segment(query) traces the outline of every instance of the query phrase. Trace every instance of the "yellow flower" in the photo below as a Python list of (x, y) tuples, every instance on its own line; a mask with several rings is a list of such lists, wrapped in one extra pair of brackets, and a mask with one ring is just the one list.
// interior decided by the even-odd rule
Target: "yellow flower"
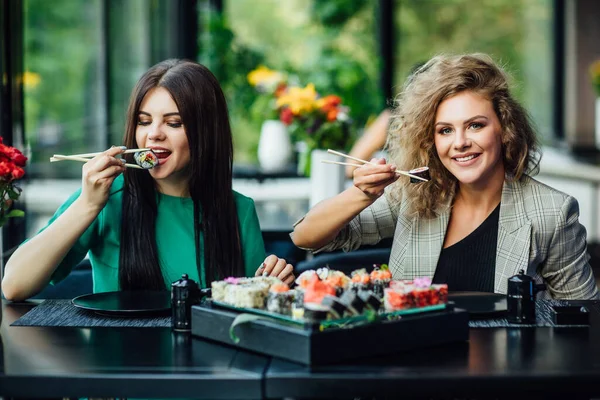
[(600, 60), (598, 60), (591, 64), (589, 71), (593, 79), (597, 79), (600, 78)]
[(299, 115), (305, 112), (309, 112), (315, 109), (317, 106), (316, 100), (318, 95), (313, 84), (308, 84), (305, 88), (297, 87), (291, 87), (277, 99), (277, 107), (281, 107), (288, 106), (294, 115)]
[(248, 72), (247, 78), (248, 82), (254, 87), (259, 86), (274, 87), (278, 84), (284, 80), (283, 74), (277, 71), (273, 70), (261, 65), (257, 68), (249, 73)]
[(38, 86), (41, 81), (41, 78), (39, 74), (32, 72), (27, 71), (23, 73), (22, 81), (24, 86), (28, 88), (34, 88)]

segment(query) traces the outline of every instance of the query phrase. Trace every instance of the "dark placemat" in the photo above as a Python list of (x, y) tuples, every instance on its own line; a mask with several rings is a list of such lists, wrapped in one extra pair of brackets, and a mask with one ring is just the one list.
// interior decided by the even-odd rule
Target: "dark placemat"
[(84, 328), (93, 327), (149, 327), (154, 328), (171, 326), (171, 316), (145, 317), (131, 317), (109, 316), (101, 315), (91, 311), (81, 309), (74, 306), (70, 300), (46, 300), (28, 312), (10, 326), (40, 326), (57, 327), (55, 326)]
[[(89, 327), (171, 327), (171, 316), (157, 317), (138, 317), (134, 318), (128, 317), (105, 316), (89, 311), (80, 309), (72, 305), (71, 300), (46, 300), (28, 312), (10, 326), (42, 326)], [(568, 305), (569, 302), (562, 300), (538, 300), (536, 304), (536, 325), (513, 324), (508, 322), (505, 318), (500, 318), (472, 320), (468, 323), (471, 328), (533, 327), (553, 327), (557, 326), (552, 320), (551, 306), (556, 305)], [(590, 312), (600, 313), (600, 304), (585, 305)], [(574, 327), (583, 325), (559, 325), (563, 327)]]
[[(564, 306), (569, 305), (569, 302), (564, 300), (536, 300), (536, 324), (517, 324), (509, 323), (506, 318), (478, 319), (469, 321), (469, 328), (495, 328), (514, 327), (518, 328), (527, 327), (585, 327), (590, 325), (556, 325), (553, 320), (552, 306)], [(586, 305), (590, 313), (594, 312), (598, 312), (596, 304)]]

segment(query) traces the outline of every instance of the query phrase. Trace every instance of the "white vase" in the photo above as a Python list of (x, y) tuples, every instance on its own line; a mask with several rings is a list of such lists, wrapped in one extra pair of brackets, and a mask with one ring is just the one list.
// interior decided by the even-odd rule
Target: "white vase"
[(265, 172), (279, 172), (285, 170), (290, 165), (292, 154), (292, 147), (287, 127), (281, 121), (275, 120), (267, 120), (262, 125), (258, 147), (258, 159), (261, 169)]
[(600, 150), (600, 97), (599, 95), (596, 99), (595, 108), (595, 144), (596, 148)]
[(310, 200), (309, 204), (311, 208), (319, 202), (323, 200), (334, 196), (340, 193), (344, 189), (345, 177), (345, 167), (339, 165), (322, 163), (322, 160), (342, 161), (342, 157), (330, 154), (325, 150), (316, 149), (311, 152), (310, 169)]

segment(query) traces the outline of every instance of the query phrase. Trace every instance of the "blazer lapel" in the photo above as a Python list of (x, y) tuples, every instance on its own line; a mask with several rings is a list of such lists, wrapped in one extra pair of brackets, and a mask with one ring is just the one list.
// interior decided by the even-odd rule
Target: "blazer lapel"
[(507, 289), (507, 279), (516, 274), (522, 269), (527, 272), (529, 260), (531, 237), (531, 222), (526, 219), (526, 214), (524, 209), (523, 196), (522, 190), (519, 182), (505, 180), (503, 187), (499, 219), (496, 259), (494, 288), (496, 293), (506, 293)]
[(411, 220), (408, 229), (404, 229), (404, 233), (408, 233), (406, 243), (406, 252), (404, 256), (405, 264), (405, 268), (402, 275), (405, 279), (413, 279), (417, 277), (428, 277), (433, 278), (443, 244), (449, 220), (450, 212), (449, 206), (439, 213), (437, 218), (427, 219), (416, 217)]

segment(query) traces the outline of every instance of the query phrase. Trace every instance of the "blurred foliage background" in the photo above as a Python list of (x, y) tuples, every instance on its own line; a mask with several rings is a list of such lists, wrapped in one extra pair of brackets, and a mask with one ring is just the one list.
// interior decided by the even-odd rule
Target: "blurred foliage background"
[[(25, 86), (25, 135), (32, 159), (28, 173), (30, 177), (80, 178), (81, 165), (61, 163), (48, 169), (47, 161), (50, 154), (96, 151), (121, 142), (125, 112), (130, 91), (142, 72), (168, 55), (173, 46), (168, 36), (175, 27), (166, 22), (169, 0), (24, 0), (24, 66), (32, 79)], [(313, 82), (320, 93), (337, 93), (349, 107), (355, 126), (361, 128), (386, 107), (390, 99), (385, 99), (380, 84), (381, 59), (379, 37), (379, 0), (224, 0), (222, 13), (212, 8), (210, 0), (198, 0), (198, 60), (206, 64), (219, 78), (229, 102), (234, 137), (236, 162), (255, 163), (261, 122), (251, 111), (257, 95), (246, 79), (247, 73), (261, 64), (294, 75), (303, 84)], [(530, 111), (543, 137), (548, 140), (552, 138), (553, 53), (552, 0), (394, 0), (394, 93), (398, 90), (412, 67), (438, 53), (485, 52), (502, 62), (513, 75), (517, 96)]]

